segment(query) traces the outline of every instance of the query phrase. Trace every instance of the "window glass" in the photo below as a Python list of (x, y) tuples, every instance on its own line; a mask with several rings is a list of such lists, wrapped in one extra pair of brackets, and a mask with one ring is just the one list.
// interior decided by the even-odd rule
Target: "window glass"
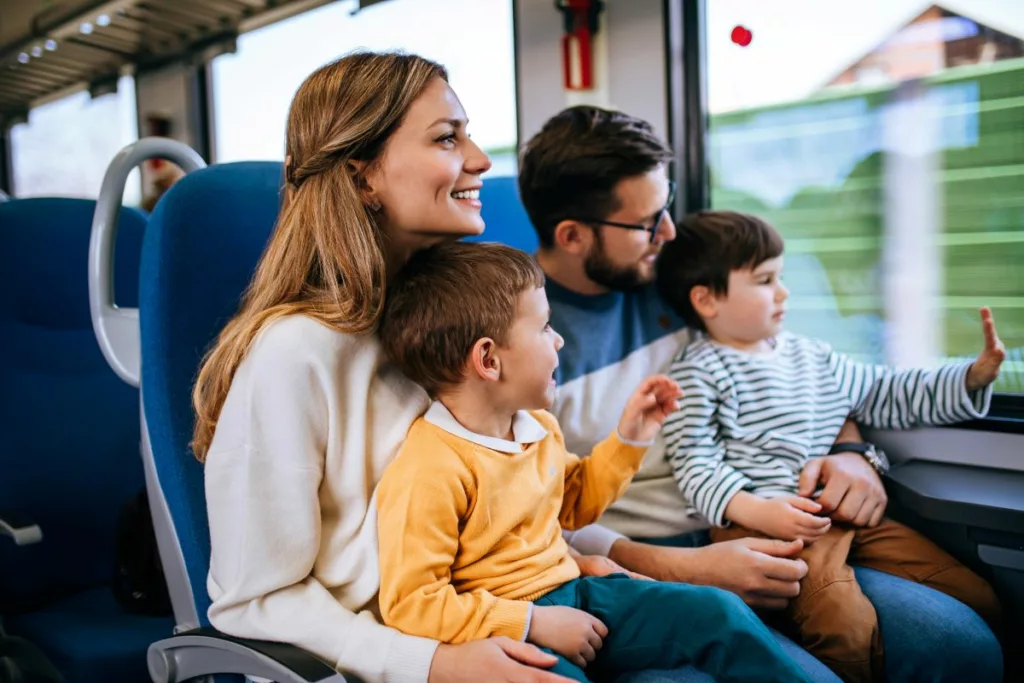
[[(438, 61), (448, 69), (450, 81), (471, 120), (469, 130), (478, 144), (491, 155), (494, 165), (490, 175), (515, 174), (517, 129), (513, 50), (512, 3), (507, 0), (390, 0), (356, 12), (356, 0), (342, 0), (239, 37), (236, 53), (219, 56), (213, 61), (216, 161), (255, 159), (283, 159), (288, 106), (301, 82), (319, 66), (358, 48), (378, 50), (399, 49)], [(488, 27), (484, 30), (456, 30), (455, 26)]]
[[(949, 0), (940, 6), (918, 0), (864, 0), (853, 5), (815, 0), (717, 0), (708, 3), (709, 166), (713, 207), (746, 211), (767, 217), (786, 238), (785, 276), (790, 292), (788, 327), (827, 340), (837, 349), (865, 360), (908, 366), (933, 365), (951, 358), (973, 358), (983, 346), (978, 307), (990, 305), (1010, 354), (996, 390), (1024, 394), (1024, 96), (1024, 4), (1015, 0)], [(747, 43), (739, 26), (752, 33)]]
[[(85, 90), (30, 110), (28, 122), (14, 126), (11, 131), (11, 147), (15, 195), (19, 197), (54, 196), (97, 198), (105, 172), (111, 160), (122, 148), (138, 139), (138, 129), (134, 77), (124, 76), (118, 82), (117, 92), (92, 99)], [(124, 197), (125, 204), (138, 205), (141, 200), (141, 182), (137, 168), (128, 176)]]

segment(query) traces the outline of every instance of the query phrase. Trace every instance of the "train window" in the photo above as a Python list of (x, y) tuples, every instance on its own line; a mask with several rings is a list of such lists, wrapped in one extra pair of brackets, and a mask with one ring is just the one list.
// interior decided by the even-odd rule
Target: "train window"
[(838, 349), (866, 360), (902, 365), (932, 365), (948, 358), (972, 358), (982, 347), (978, 307), (990, 305), (1010, 354), (996, 391), (1024, 395), (1024, 213), (1024, 4), (1016, 0), (948, 0), (939, 5), (919, 0), (864, 0), (854, 5), (806, 0), (717, 0), (707, 4), (709, 159), (712, 206), (762, 214), (786, 237), (786, 277), (790, 288), (789, 327), (827, 340)]
[[(216, 160), (283, 159), (285, 123), (291, 98), (303, 79), (319, 66), (354, 49), (400, 49), (433, 59), (447, 66), (451, 82), (471, 119), (470, 131), (476, 142), (493, 156), (492, 176), (515, 174), (517, 130), (511, 0), (391, 0), (357, 11), (355, 0), (343, 0), (240, 36), (236, 53), (218, 56), (213, 63)], [(457, 26), (486, 26), (488, 30), (460, 30)]]
[[(92, 98), (88, 92), (81, 91), (30, 110), (28, 122), (14, 126), (11, 131), (11, 149), (15, 194), (20, 197), (41, 196), (57, 196), (97, 198), (109, 161), (126, 145), (138, 140), (138, 128), (134, 77), (126, 76), (119, 78), (116, 92)], [(125, 204), (138, 205), (141, 200), (141, 181), (136, 169), (127, 179), (124, 198)]]

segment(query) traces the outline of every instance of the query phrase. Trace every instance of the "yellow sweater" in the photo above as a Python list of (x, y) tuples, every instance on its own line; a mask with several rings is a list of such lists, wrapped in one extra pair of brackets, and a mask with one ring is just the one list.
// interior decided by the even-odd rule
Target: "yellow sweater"
[(625, 444), (615, 434), (596, 446), (591, 456), (581, 459), (567, 451), (556, 419), (544, 410), (529, 413), (548, 433), (538, 441), (524, 445), (519, 453), (501, 452), (452, 433), (422, 417), (413, 424), (396, 459), (387, 467), (377, 491), (381, 578), (380, 607), (384, 622), (405, 633), (455, 643), (501, 635), (524, 640), (531, 602), (580, 575), (561, 535), (561, 527), (573, 530), (596, 521), (609, 504), (622, 495), (639, 466), (647, 446)]

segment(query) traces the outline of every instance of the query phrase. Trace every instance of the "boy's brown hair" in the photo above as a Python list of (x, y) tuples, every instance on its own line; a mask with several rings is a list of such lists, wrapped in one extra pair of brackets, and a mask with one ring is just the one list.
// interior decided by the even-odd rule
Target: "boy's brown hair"
[(521, 155), (518, 179), (521, 200), (543, 247), (553, 246), (555, 228), (562, 220), (603, 219), (619, 208), (615, 188), (623, 180), (647, 173), (672, 159), (672, 151), (657, 135), (648, 122), (621, 112), (588, 105), (579, 105), (565, 109), (548, 120), (539, 132), (527, 142)]
[(544, 274), (529, 253), (500, 244), (447, 241), (416, 253), (390, 283), (378, 333), (386, 354), (405, 375), (422, 386), (434, 398), (441, 389), (463, 381), (465, 365), (474, 344), (481, 338), (488, 337), (504, 345), (517, 315), (520, 294), (544, 286)]
[(765, 261), (782, 255), (785, 243), (777, 230), (766, 221), (756, 216), (739, 212), (706, 210), (687, 215), (677, 227), (677, 237), (663, 246), (656, 265), (656, 285), (663, 300), (691, 327), (706, 331), (703, 320), (692, 306), (690, 295), (695, 286), (704, 286), (717, 295), (727, 295), (730, 271), (755, 268)]

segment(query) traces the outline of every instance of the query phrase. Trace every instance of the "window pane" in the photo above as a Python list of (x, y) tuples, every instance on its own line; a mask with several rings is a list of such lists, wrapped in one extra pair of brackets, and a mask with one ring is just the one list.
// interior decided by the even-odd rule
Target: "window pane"
[[(816, 0), (716, 0), (708, 4), (710, 163), (713, 207), (746, 211), (767, 217), (786, 237), (786, 278), (791, 291), (788, 326), (798, 332), (826, 339), (839, 350), (866, 360), (909, 366), (931, 366), (951, 357), (973, 358), (983, 347), (978, 307), (992, 307), (1001, 337), (1011, 351), (996, 390), (1024, 394), (1024, 122), (1024, 4), (1016, 0), (949, 0), (940, 7), (916, 0), (864, 0), (854, 5)], [(747, 47), (732, 41), (737, 25), (753, 33)]]
[[(239, 37), (237, 53), (224, 55), (213, 60), (217, 162), (250, 159), (283, 159), (288, 108), (298, 86), (314, 69), (355, 49), (400, 49), (435, 60), (447, 67), (451, 83), (471, 119), (470, 130), (476, 142), (491, 155), (494, 165), (491, 175), (508, 175), (516, 173), (515, 145), (517, 137), (511, 0), (390, 0), (354, 14), (355, 0), (343, 0)], [(488, 28), (484, 30), (455, 30), (455, 25)]]
[[(122, 148), (138, 139), (138, 131), (134, 77), (126, 76), (119, 79), (117, 92), (92, 99), (85, 90), (31, 110), (28, 123), (14, 126), (11, 131), (12, 160), (15, 194), (20, 197), (43, 196), (57, 196), (97, 198), (105, 171), (111, 160)], [(138, 205), (141, 199), (141, 184), (138, 169), (128, 176), (124, 197), (125, 204)]]

